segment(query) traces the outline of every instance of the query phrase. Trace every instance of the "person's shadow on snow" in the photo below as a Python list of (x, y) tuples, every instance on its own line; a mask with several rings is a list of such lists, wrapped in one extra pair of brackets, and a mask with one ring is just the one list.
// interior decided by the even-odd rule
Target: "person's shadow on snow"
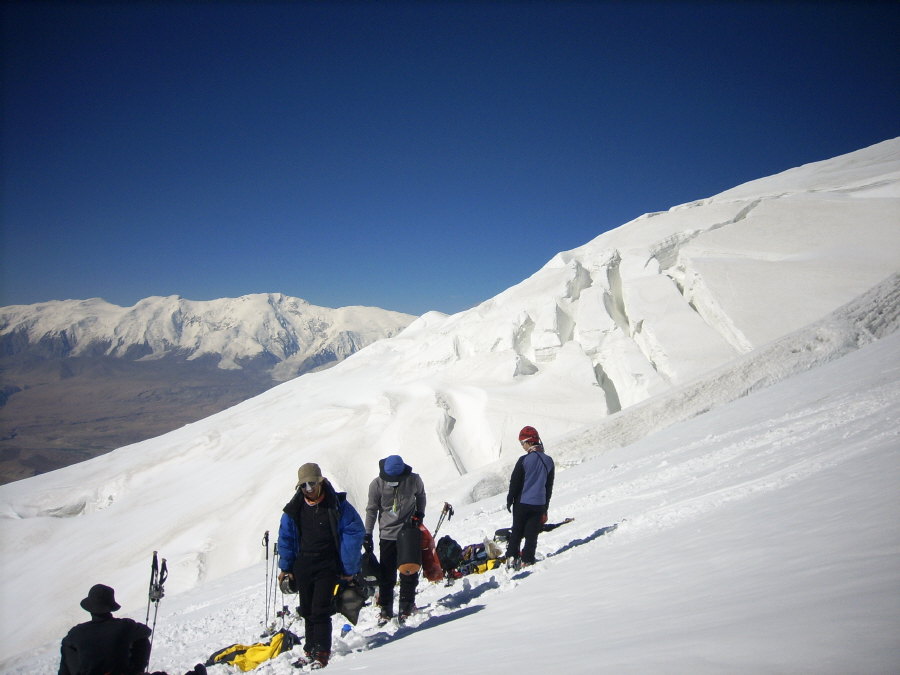
[(598, 529), (590, 535), (584, 538), (573, 540), (556, 551), (547, 555), (548, 558), (559, 555), (576, 547), (581, 546), (597, 539), (600, 537), (613, 531), (618, 527), (618, 523)]
[(449, 622), (472, 615), (486, 608), (482, 605), (467, 607), (438, 616), (431, 616), (420, 624), (416, 626), (401, 626), (393, 635), (386, 633), (378, 633), (369, 640), (365, 650), (373, 649), (420, 631), (436, 627)]

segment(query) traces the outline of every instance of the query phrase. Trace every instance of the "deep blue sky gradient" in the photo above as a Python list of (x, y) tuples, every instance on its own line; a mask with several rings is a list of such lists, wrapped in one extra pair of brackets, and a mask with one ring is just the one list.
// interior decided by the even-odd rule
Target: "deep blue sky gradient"
[(97, 296), (125, 307), (146, 296), (175, 294), (197, 300), (278, 291), (327, 306), (366, 304), (417, 314), (433, 309), (451, 313), (473, 306), (529, 276), (558, 251), (571, 249), (637, 216), (715, 194), (746, 181), (858, 149), (900, 134), (900, 3), (830, 2), (256, 2), (4, 3), (2, 10), (2, 268), (0, 305)]

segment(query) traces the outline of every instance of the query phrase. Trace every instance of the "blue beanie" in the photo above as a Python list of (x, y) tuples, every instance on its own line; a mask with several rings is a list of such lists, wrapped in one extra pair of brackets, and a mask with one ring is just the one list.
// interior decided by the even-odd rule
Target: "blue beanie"
[(391, 455), (384, 460), (384, 473), (390, 476), (398, 476), (402, 474), (405, 468), (404, 462), (401, 456), (397, 455)]

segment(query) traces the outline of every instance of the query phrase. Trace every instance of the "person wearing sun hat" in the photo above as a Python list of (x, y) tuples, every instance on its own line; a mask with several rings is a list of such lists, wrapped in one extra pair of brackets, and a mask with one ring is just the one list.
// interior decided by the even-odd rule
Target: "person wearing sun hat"
[[(555, 474), (554, 460), (545, 453), (541, 439), (536, 429), (531, 426), (524, 426), (519, 434), (519, 441), (526, 454), (520, 457), (516, 463), (511, 476), (507, 498), (507, 510), (513, 513), (513, 521), (506, 553), (508, 565), (516, 568), (522, 565), (534, 564), (538, 536), (542, 526), (546, 522)], [(523, 537), (525, 542), (524, 547), (519, 550)]]
[(91, 614), (91, 621), (74, 626), (62, 641), (59, 675), (78, 675), (82, 673), (115, 673), (125, 675), (138, 675), (145, 672), (149, 662), (151, 629), (145, 625), (128, 618), (114, 618), (112, 612), (119, 610), (121, 606), (115, 601), (114, 588), (101, 584), (96, 584), (89, 591), (87, 596), (81, 601), (80, 606)]
[[(402, 526), (411, 519), (420, 522), (425, 518), (426, 494), (422, 478), (397, 454), (393, 454), (379, 461), (379, 475), (370, 483), (365, 518), (365, 544), (370, 551), (373, 546), (373, 532), (377, 520), (379, 527), (379, 549), (380, 571), (378, 599), (380, 610), (378, 622), (384, 624), (393, 617), (393, 597), (398, 575), (397, 562), (398, 555), (397, 540)], [(414, 603), (419, 573), (400, 575), (398, 614), (400, 620), (404, 620), (415, 610)]]
[(346, 493), (336, 491), (322, 473), (318, 463), (306, 463), (299, 468), (295, 494), (283, 510), (280, 523), (278, 540), (279, 564), (279, 584), (287, 578), (293, 580), (300, 597), (299, 611), (304, 620), (305, 634), (304, 653), (297, 665), (321, 668), (327, 665), (331, 650), (331, 643), (334, 587), (342, 580), (348, 581), (360, 571), (360, 553), (365, 531), (359, 514), (347, 500)]

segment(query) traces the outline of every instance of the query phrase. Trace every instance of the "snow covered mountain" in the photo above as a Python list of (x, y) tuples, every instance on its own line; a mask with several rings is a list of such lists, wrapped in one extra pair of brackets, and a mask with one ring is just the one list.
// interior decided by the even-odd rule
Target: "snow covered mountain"
[[(292, 492), (297, 465), (314, 460), (359, 509), (381, 457), (397, 451), (423, 476), (429, 496), (428, 524), (446, 500), (460, 511), (449, 532), (465, 544), (509, 523), (500, 496), (519, 451), (516, 433), (524, 424), (536, 425), (560, 468), (550, 520), (575, 514), (576, 523), (540, 540), (548, 564), (530, 577), (491, 576), (457, 589), (423, 588), (423, 600), (448, 612), (422, 632), (373, 652), (351, 653), (353, 641), (328, 669), (397, 668), (407, 647), (431, 655), (433, 672), (457, 672), (460, 644), (481, 664), (504, 663), (528, 674), (559, 667), (575, 672), (680, 672), (787, 671), (844, 672), (851, 663), (871, 672), (896, 670), (897, 582), (896, 477), (900, 286), (900, 138), (840, 157), (795, 169), (665, 212), (643, 216), (551, 260), (528, 279), (472, 309), (452, 316), (425, 314), (398, 335), (361, 350), (329, 370), (303, 375), (219, 414), (167, 434), (64, 469), (0, 487), (0, 550), (4, 669), (9, 672), (51, 672), (59, 639), (69, 626), (84, 619), (77, 603), (92, 582), (114, 585), (124, 613), (143, 617), (150, 553), (157, 549), (169, 560), (171, 617), (152, 667), (186, 668), (218, 647), (256, 639), (259, 618), (253, 605), (262, 594), (260, 535), (276, 528), (281, 508)], [(289, 660), (281, 659), (264, 672), (290, 673)], [(597, 534), (615, 521), (621, 525), (612, 538)], [(361, 633), (363, 648), (385, 643)]]
[(101, 299), (56, 301), (0, 308), (0, 353), (11, 355), (29, 351), (47, 355), (66, 356), (104, 355), (137, 360), (149, 360), (177, 354), (191, 361), (205, 356), (214, 357), (220, 369), (240, 369), (257, 360), (271, 369), (275, 378), (282, 381), (340, 360), (376, 340), (396, 334), (415, 317), (374, 307), (345, 307), (334, 309), (311, 305), (303, 299), (270, 293), (203, 301), (192, 301), (176, 296), (147, 298), (128, 308), (113, 305)]
[(396, 334), (416, 317), (372, 307), (325, 308), (279, 294), (261, 294), (199, 302), (176, 297), (144, 299), (131, 308), (118, 307), (99, 299), (59, 301), (0, 308), (0, 484), (65, 466), (169, 431), (225, 409), (297, 375), (329, 367), (376, 340)]

